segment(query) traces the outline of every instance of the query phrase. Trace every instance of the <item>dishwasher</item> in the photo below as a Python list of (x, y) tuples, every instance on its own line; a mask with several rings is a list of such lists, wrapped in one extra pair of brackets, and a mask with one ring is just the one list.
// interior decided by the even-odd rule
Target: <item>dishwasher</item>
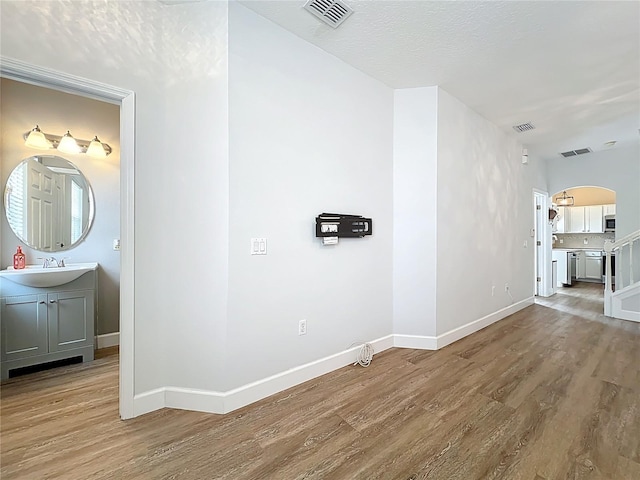
[(571, 285), (576, 282), (577, 268), (577, 258), (578, 254), (575, 252), (569, 252), (567, 255), (567, 281), (566, 285)]

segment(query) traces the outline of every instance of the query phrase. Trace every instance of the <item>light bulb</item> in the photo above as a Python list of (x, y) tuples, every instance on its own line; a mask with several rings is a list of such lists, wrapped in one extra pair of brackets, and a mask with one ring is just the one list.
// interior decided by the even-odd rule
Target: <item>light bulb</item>
[(106, 158), (107, 154), (102, 144), (96, 135), (90, 143), (87, 149), (86, 154), (92, 157), (99, 158)]
[(52, 144), (47, 140), (44, 134), (40, 129), (37, 124), (36, 127), (31, 130), (25, 142), (26, 146), (33, 148), (46, 150), (52, 148)]
[(69, 131), (61, 138), (61, 139), (57, 149), (63, 153), (74, 154), (80, 153), (81, 149), (78, 145), (76, 141)]

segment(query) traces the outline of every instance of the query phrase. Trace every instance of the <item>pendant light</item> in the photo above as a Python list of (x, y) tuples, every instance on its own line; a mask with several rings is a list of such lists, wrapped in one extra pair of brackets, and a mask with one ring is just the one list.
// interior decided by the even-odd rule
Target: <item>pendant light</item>
[(573, 206), (574, 204), (574, 197), (572, 196), (568, 196), (566, 191), (563, 191), (562, 196), (557, 196), (555, 199), (556, 204), (560, 206)]
[(97, 158), (104, 158), (108, 155), (103, 145), (100, 141), (96, 135), (90, 143), (87, 149), (86, 154), (92, 157)]
[(52, 144), (47, 140), (44, 133), (40, 129), (37, 124), (29, 133), (26, 139), (25, 144), (27, 146), (33, 148), (46, 150), (52, 148)]
[(71, 154), (76, 154), (81, 152), (81, 149), (77, 143), (74, 137), (71, 135), (69, 130), (67, 130), (66, 134), (63, 135), (57, 148), (60, 152)]

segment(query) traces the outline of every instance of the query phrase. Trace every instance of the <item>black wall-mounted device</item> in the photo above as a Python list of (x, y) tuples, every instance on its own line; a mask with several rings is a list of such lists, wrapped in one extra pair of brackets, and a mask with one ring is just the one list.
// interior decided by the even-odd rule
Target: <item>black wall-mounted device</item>
[(343, 237), (341, 238), (350, 237), (354, 238), (363, 237), (367, 235), (372, 235), (372, 220), (358, 215), (339, 214), (327, 213), (321, 213), (316, 219), (316, 237)]

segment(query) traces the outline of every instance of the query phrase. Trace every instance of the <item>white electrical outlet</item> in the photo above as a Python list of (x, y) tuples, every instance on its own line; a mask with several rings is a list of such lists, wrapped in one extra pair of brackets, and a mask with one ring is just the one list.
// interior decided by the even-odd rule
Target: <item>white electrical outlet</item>
[(306, 335), (307, 331), (307, 326), (306, 319), (303, 319), (299, 321), (298, 330), (298, 335)]
[(492, 297), (495, 295), (495, 285), (493, 286), (492, 287), (491, 293)]
[(113, 250), (115, 251), (119, 251), (120, 249), (120, 239), (114, 239), (113, 242)]

